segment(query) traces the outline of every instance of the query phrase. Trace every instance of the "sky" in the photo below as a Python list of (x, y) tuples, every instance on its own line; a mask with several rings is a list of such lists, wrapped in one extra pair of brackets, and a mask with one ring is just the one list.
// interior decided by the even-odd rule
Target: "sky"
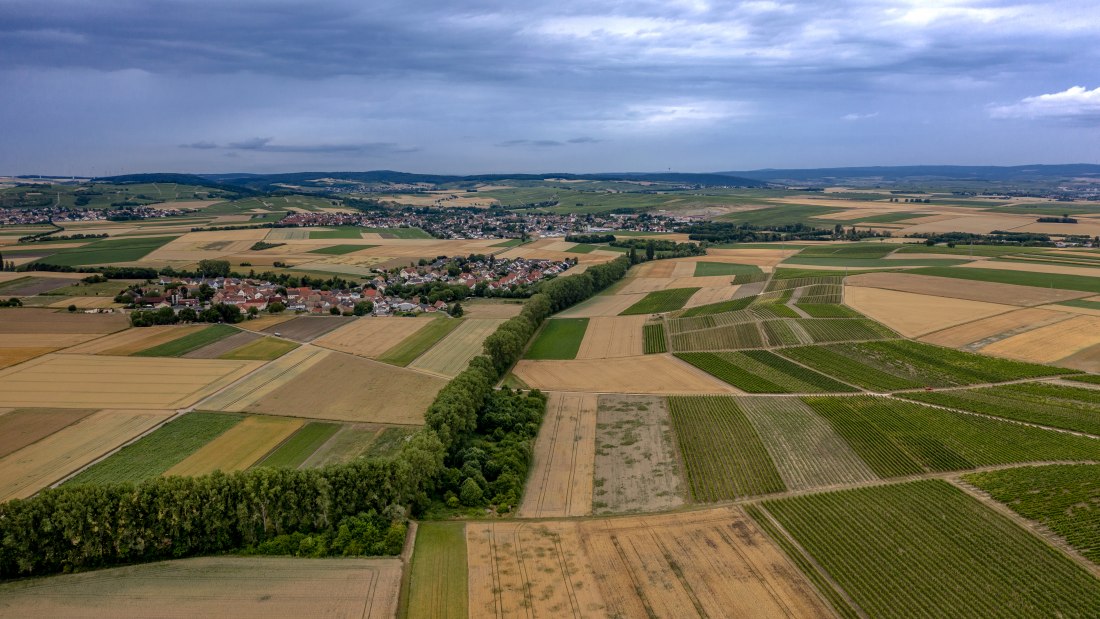
[(1022, 2), (832, 0), (824, 2), (669, 0), (316, 0), (0, 0), (0, 174), (108, 175), (141, 172), (248, 172), (396, 170), (429, 173), (670, 171), (693, 172), (858, 165), (1100, 163), (1100, 4), (1094, 0)]

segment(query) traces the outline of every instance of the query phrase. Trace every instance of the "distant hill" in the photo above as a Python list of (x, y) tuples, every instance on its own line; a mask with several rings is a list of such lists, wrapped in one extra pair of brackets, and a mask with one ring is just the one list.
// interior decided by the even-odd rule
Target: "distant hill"
[(190, 174), (164, 173), (144, 173), (136, 174), (121, 175), (106, 177), (99, 177), (91, 180), (98, 182), (104, 182), (116, 184), (172, 183), (176, 184), (200, 186), (224, 191), (250, 195), (257, 192), (245, 186), (232, 183), (223, 183), (209, 177)]
[(959, 180), (982, 181), (1036, 181), (1064, 179), (1086, 176), (1100, 177), (1100, 164), (1072, 164), (1040, 165), (1015, 166), (948, 166), (934, 165), (853, 167), (798, 169), (764, 169), (760, 170), (721, 172), (716, 174), (747, 178), (770, 182), (835, 182), (843, 180), (880, 180), (886, 182), (910, 180)]

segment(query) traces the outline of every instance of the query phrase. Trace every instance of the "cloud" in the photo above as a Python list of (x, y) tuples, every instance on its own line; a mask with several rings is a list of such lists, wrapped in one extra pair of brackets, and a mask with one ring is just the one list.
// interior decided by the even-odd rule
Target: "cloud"
[(848, 113), (841, 117), (842, 120), (852, 122), (856, 121), (869, 119), (877, 117), (880, 114), (877, 112), (870, 113)]
[(201, 141), (180, 145), (181, 148), (206, 150), (220, 148), (232, 153), (236, 151), (253, 151), (277, 153), (325, 154), (362, 154), (371, 155), (413, 153), (421, 149), (413, 147), (404, 147), (395, 143), (389, 142), (294, 144), (279, 144), (273, 143), (273, 138), (264, 138), (256, 137), (240, 141), (230, 142), (223, 147), (212, 141)]
[(587, 136), (581, 136), (583, 137), (578, 137), (567, 140), (568, 144), (589, 144), (598, 143), (602, 141), (602, 140)]
[(1027, 97), (1014, 104), (990, 106), (989, 113), (993, 118), (1004, 119), (1046, 119), (1087, 122), (1100, 121), (1100, 86), (1090, 91), (1081, 86), (1074, 86), (1060, 92)]
[(181, 144), (180, 148), (196, 149), (205, 150), (214, 149), (218, 147), (216, 143), (208, 141), (199, 141), (191, 143), (185, 144)]
[(537, 147), (542, 148), (563, 146), (562, 142), (554, 140), (541, 140), (519, 139), (515, 139), (502, 142), (496, 144), (496, 146), (508, 148), (515, 147), (521, 147), (525, 146), (530, 147)]
[(273, 138), (264, 138), (257, 137), (237, 142), (230, 142), (227, 148), (242, 150), (259, 150), (263, 149), (271, 142)]

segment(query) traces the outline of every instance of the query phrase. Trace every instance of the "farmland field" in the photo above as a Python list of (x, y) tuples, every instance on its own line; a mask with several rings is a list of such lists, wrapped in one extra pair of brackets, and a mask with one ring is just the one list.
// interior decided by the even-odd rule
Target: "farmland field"
[(979, 268), (945, 267), (931, 267), (914, 270), (915, 274), (995, 283), (1073, 291), (1100, 293), (1100, 279), (1090, 276), (1010, 270)]
[(667, 343), (665, 335), (664, 323), (645, 324), (643, 328), (644, 348), (644, 354), (662, 353), (667, 352)]
[(219, 324), (209, 326), (174, 340), (134, 353), (138, 357), (180, 357), (221, 340), (240, 333), (240, 331), (228, 325)]
[(588, 326), (575, 358), (580, 359), (594, 359), (633, 356), (644, 354), (643, 327), (646, 321), (646, 316), (628, 316), (624, 317), (596, 317), (589, 319)]
[(302, 427), (255, 465), (276, 468), (297, 468), (313, 454), (340, 429), (339, 424), (316, 422), (310, 422)]
[(805, 397), (804, 401), (817, 413), (829, 421), (834, 428), (879, 476), (887, 477), (918, 474), (927, 471), (946, 471), (971, 469), (975, 467), (1023, 462), (1056, 460), (1073, 461), (1100, 459), (1100, 442), (1093, 439), (971, 415), (949, 411), (891, 398), (863, 396), (859, 397)]
[(227, 472), (246, 469), (269, 453), (302, 427), (303, 420), (258, 416), (248, 416), (241, 422), (235, 425), (166, 471), (165, 475), (195, 476), (207, 474), (217, 470)]
[(72, 314), (46, 309), (24, 308), (0, 308), (0, 334), (28, 334), (32, 333), (53, 334), (107, 334), (126, 329), (129, 325), (128, 319), (120, 314)]
[(0, 417), (0, 458), (4, 457), (81, 420), (95, 412), (95, 409), (46, 409), (25, 408), (6, 411)]
[[(27, 407), (164, 409), (181, 408), (191, 405), (206, 394), (230, 384), (254, 370), (259, 362), (161, 358), (107, 357), (88, 355), (55, 355), (41, 357), (0, 371), (0, 406)], [(66, 377), (64, 388), (55, 388), (58, 375)]]
[(672, 311), (682, 308), (687, 302), (700, 288), (678, 288), (662, 290), (651, 292), (643, 298), (621, 312), (620, 315), (629, 315), (659, 313)]
[(109, 457), (82, 471), (67, 482), (69, 484), (139, 482), (162, 474), (220, 435), (239, 423), (243, 417), (237, 414), (226, 413), (192, 412), (173, 419), (153, 432), (124, 447)]
[(735, 401), (755, 427), (787, 488), (798, 490), (874, 480), (877, 476), (824, 419), (819, 416), (803, 402), (795, 398), (765, 398), (739, 397)]
[(551, 393), (547, 405), (547, 411), (535, 444), (530, 476), (520, 505), (517, 511), (519, 517), (540, 517), (583, 516), (591, 512), (592, 506), (594, 454), (597, 423), (597, 400), (596, 395)]
[(547, 320), (524, 354), (524, 358), (531, 359), (574, 359), (577, 355), (589, 324), (590, 318), (566, 318)]
[(377, 246), (373, 245), (345, 245), (334, 245), (310, 250), (309, 253), (312, 253), (328, 255), (342, 255), (351, 253), (362, 250), (369, 249)]
[(753, 265), (745, 265), (733, 263), (711, 262), (700, 261), (695, 263), (694, 276), (699, 277), (709, 276), (742, 275), (752, 274), (753, 275), (759, 275), (764, 273), (759, 266)]
[(481, 353), (484, 340), (496, 330), (506, 320), (485, 318), (477, 319), (470, 318), (465, 320), (434, 346), (418, 357), (406, 367), (445, 377), (452, 378), (464, 370), (471, 359)]
[(351, 318), (330, 316), (326, 317), (302, 316), (262, 329), (267, 333), (276, 335), (300, 342), (309, 342), (354, 320)]
[(676, 317), (689, 317), (716, 314), (745, 309), (752, 303), (753, 297), (744, 297), (712, 304), (708, 304), (690, 308), (678, 313)]
[(244, 330), (234, 329), (232, 333), (211, 343), (198, 347), (179, 356), (186, 358), (207, 359), (216, 358), (221, 359), (241, 357), (226, 357), (225, 355), (263, 339), (263, 335)]
[[(846, 286), (862, 286), (887, 289), (924, 295), (1020, 306), (1032, 306), (1089, 296), (1084, 292), (1051, 289), (1046, 284), (1041, 287), (1018, 285), (985, 281), (955, 279), (907, 272), (903, 273), (870, 273), (851, 276), (845, 279)], [(947, 268), (942, 271), (958, 272), (965, 269)], [(979, 271), (973, 268), (968, 271)]]
[(27, 498), (50, 484), (54, 483), (165, 420), (173, 414), (169, 411), (101, 410), (0, 459), (0, 502), (15, 498)]
[(713, 393), (734, 392), (733, 388), (700, 370), (667, 355), (648, 355), (637, 357), (625, 357), (599, 360), (547, 361), (521, 360), (512, 371), (518, 378), (531, 387), (551, 391), (573, 391), (597, 393), (679, 394), (688, 393)]
[(218, 359), (237, 360), (259, 360), (268, 361), (277, 359), (298, 347), (297, 343), (270, 337), (263, 337), (219, 355)]
[[(429, 617), (443, 619), (463, 619), (467, 617), (468, 592), (467, 577), (467, 555), (466, 526), (460, 522), (423, 522), (418, 525), (411, 564), (408, 568), (407, 603), (403, 605), (405, 611), (401, 615), (410, 619)], [(469, 581), (484, 590), (486, 581), (476, 581), (472, 577)]]
[(698, 501), (709, 502), (783, 491), (786, 487), (758, 433), (732, 397), (669, 397), (670, 415), (693, 498)]
[(389, 348), (378, 357), (379, 361), (403, 367), (408, 365), (455, 329), (462, 323), (463, 319), (453, 319), (445, 317), (439, 317), (431, 321)]
[(916, 337), (932, 332), (1011, 311), (1016, 306), (961, 299), (955, 299), (876, 288), (848, 286), (846, 291), (845, 302), (859, 312), (886, 325), (907, 337)]
[(63, 266), (77, 266), (137, 261), (178, 237), (169, 236), (139, 238), (98, 240), (81, 247), (63, 249), (48, 257), (40, 260), (45, 263)]
[(413, 428), (386, 427), (369, 424), (343, 424), (335, 434), (314, 452), (301, 464), (300, 468), (311, 468), (350, 462), (360, 457), (389, 457), (399, 449), (404, 439), (413, 432)]
[(1031, 466), (1012, 469), (969, 474), (962, 477), (964, 481), (979, 488), (1024, 517), (1038, 522), (1056, 534), (1094, 563), (1100, 564), (1100, 465), (1093, 464)]
[(313, 341), (315, 345), (339, 351), (371, 358), (377, 358), (407, 338), (434, 323), (428, 318), (388, 317), (369, 317), (355, 320), (336, 330), (329, 332)]
[(809, 369), (802, 367), (768, 351), (760, 350), (752, 350), (740, 352), (693, 353), (678, 353), (677, 357), (748, 393), (803, 393), (852, 392), (856, 389)]
[(186, 559), (0, 584), (0, 614), (32, 619), (60, 617), (115, 617), (121, 619), (153, 617), (196, 617), (222, 615), (230, 608), (234, 617), (245, 619), (288, 619), (318, 615), (372, 619), (390, 619), (396, 612), (402, 569), (399, 559), (332, 558), (307, 560), (271, 557), (211, 557)]
[(901, 396), (916, 401), (1046, 426), (1089, 433), (1100, 436), (1100, 391), (1090, 389), (1040, 383), (1019, 383), (980, 389), (906, 393)]
[(600, 396), (596, 419), (595, 464), (592, 505), (594, 514), (649, 512), (673, 509), (684, 503), (684, 490), (666, 399), (658, 397), (646, 396), (606, 395)]
[(944, 481), (931, 480), (765, 501), (763, 505), (870, 617), (911, 617), (918, 612), (929, 617), (965, 616), (986, 617), (1086, 617), (1100, 614), (1100, 580), (1014, 523)]

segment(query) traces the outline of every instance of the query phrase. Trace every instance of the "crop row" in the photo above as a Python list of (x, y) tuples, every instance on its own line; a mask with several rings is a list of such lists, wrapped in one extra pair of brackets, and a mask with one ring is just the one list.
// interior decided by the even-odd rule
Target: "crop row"
[(1037, 521), (1056, 533), (1093, 562), (1100, 565), (1100, 490), (1100, 464), (1059, 465), (1024, 467), (1007, 470), (969, 474), (962, 479), (980, 488), (1024, 517)]
[(644, 354), (663, 353), (667, 351), (667, 347), (664, 326), (662, 323), (648, 324), (643, 326), (644, 348)]
[(834, 346), (809, 346), (793, 348), (786, 348), (780, 351), (782, 355), (799, 362), (825, 374), (836, 377), (841, 380), (867, 389), (879, 391), (888, 391), (917, 388), (923, 384), (908, 377), (900, 376), (864, 362), (855, 346), (832, 345)]
[(809, 301), (804, 296), (795, 306), (813, 318), (861, 318), (862, 315), (848, 307), (842, 305), (824, 302)]
[(769, 291), (788, 290), (807, 286), (820, 285), (842, 285), (844, 278), (841, 276), (825, 276), (823, 277), (803, 277), (784, 279), (772, 279), (765, 290)]
[(687, 318), (699, 316), (704, 316), (746, 309), (752, 303), (753, 297), (743, 297), (743, 298), (709, 304), (683, 310), (679, 315), (680, 318)]
[[(952, 408), (1048, 426), (1100, 435), (1100, 402), (1093, 402), (1100, 391), (1055, 385), (1025, 383), (970, 390), (959, 390), (935, 392), (917, 392), (902, 394), (905, 398)], [(1085, 400), (1074, 399), (1081, 391)]]
[(1100, 617), (1100, 580), (1021, 527), (942, 480), (929, 480), (764, 501), (763, 505), (869, 617), (979, 617), (995, 619), (1029, 617)]
[(824, 303), (838, 304), (842, 302), (843, 294), (843, 286), (839, 284), (814, 284), (803, 288), (800, 296), (797, 302)]
[(765, 346), (764, 339), (757, 322), (752, 322), (710, 329), (677, 334), (672, 336), (672, 342), (673, 350), (678, 352), (710, 350), (734, 350), (750, 348), (760, 348)]
[(699, 289), (697, 286), (687, 288), (679, 288), (656, 291), (650, 293), (623, 311), (620, 315), (632, 315), (667, 312), (677, 310), (683, 307), (687, 302)]
[(954, 412), (890, 398), (863, 396), (842, 398), (806, 397), (804, 401), (830, 422), (877, 474), (884, 477), (919, 473), (922, 469), (932, 471), (964, 470), (972, 467), (1047, 460), (1100, 460), (1100, 443), (1094, 439)]
[(761, 323), (767, 341), (770, 346), (793, 346), (808, 343), (808, 337), (796, 322), (792, 320), (770, 320)]
[(849, 341), (882, 339), (896, 337), (894, 333), (879, 323), (868, 319), (856, 318), (827, 319), (826, 320), (804, 319), (799, 322), (815, 343), (825, 343)]
[(767, 350), (749, 350), (738, 352), (696, 353), (678, 353), (678, 357), (730, 384), (749, 393), (802, 393), (851, 392), (856, 390), (829, 377), (802, 367)]
[(693, 498), (698, 501), (709, 502), (782, 491), (786, 488), (772, 460), (753, 426), (731, 397), (706, 396), (702, 397), (669, 397), (670, 416), (684, 462)]

